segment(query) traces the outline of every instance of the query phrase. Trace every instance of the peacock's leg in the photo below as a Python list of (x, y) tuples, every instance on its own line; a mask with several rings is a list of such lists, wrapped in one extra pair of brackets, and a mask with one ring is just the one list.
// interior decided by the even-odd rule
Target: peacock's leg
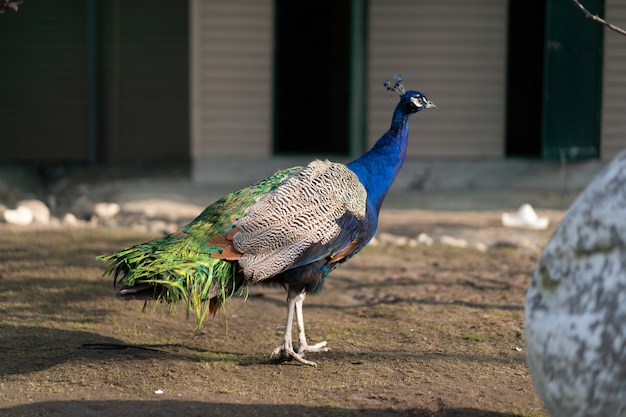
[(290, 290), (289, 289), (287, 302), (288, 304), (288, 311), (283, 343), (272, 352), (271, 357), (277, 359), (277, 361), (281, 361), (294, 359), (304, 364), (313, 366), (317, 366), (316, 362), (309, 361), (303, 358), (303, 355), (294, 351), (292, 339), (293, 317), (299, 299), (301, 304), (304, 299), (305, 295), (304, 293), (297, 293)]
[(330, 350), (330, 348), (326, 347), (327, 343), (326, 340), (313, 345), (308, 345), (305, 334), (303, 315), (302, 308), (303, 304), (306, 294), (302, 292), (302, 296), (297, 298), (295, 304), (295, 311), (297, 323), (299, 344), (298, 348), (297, 353), (301, 355), (307, 352), (325, 352)]

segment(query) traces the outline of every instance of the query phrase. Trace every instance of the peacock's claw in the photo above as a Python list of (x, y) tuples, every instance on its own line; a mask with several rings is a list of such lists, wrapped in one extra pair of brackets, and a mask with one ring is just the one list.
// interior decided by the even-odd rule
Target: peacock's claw
[(274, 363), (280, 363), (288, 361), (295, 360), (306, 365), (317, 367), (317, 365), (315, 362), (304, 359), (303, 353), (297, 353), (291, 348), (287, 348), (282, 345), (277, 348), (271, 353), (270, 357)]
[(307, 345), (309, 344), (299, 346), (297, 352), (299, 355), (303, 355), (306, 352), (326, 352), (330, 350), (330, 348), (326, 346), (328, 345), (326, 341), (322, 341), (313, 345)]

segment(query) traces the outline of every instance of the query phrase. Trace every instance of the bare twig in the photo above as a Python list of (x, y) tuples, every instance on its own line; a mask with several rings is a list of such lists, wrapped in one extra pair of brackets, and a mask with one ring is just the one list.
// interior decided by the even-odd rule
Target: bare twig
[(12, 10), (16, 12), (18, 11), (18, 5), (22, 3), (24, 1), (16, 1), (4, 0), (3, 4), (0, 4), (0, 14), (4, 13), (9, 10)]
[(603, 19), (596, 15), (591, 14), (578, 0), (573, 0), (576, 6), (584, 13), (585, 17), (589, 18), (593, 20), (602, 24), (610, 29), (615, 31), (625, 36), (626, 36), (626, 30), (620, 28), (614, 25), (610, 24)]

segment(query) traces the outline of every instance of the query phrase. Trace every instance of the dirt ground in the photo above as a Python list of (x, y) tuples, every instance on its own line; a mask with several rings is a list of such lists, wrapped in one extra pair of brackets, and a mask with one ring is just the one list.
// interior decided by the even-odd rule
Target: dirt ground
[[(180, 307), (171, 313), (165, 305), (150, 306), (144, 310), (141, 302), (124, 303), (115, 299), (111, 279), (102, 277), (103, 268), (94, 257), (156, 236), (120, 228), (71, 229), (0, 227), (0, 414), (4, 416), (273, 416), (545, 416), (525, 363), (523, 327), (523, 299), (541, 248), (564, 213), (556, 211), (547, 213), (553, 221), (548, 231), (520, 231), (501, 227), (498, 212), (384, 211), (380, 231), (409, 236), (422, 232), (482, 240), (491, 247), (486, 251), (440, 245), (411, 247), (380, 244), (371, 245), (328, 278), (322, 294), (308, 297), (303, 308), (309, 342), (327, 340), (332, 351), (306, 356), (319, 364), (317, 369), (292, 362), (272, 365), (268, 355), (281, 341), (281, 329), (287, 312), (283, 289), (254, 287), (247, 302), (237, 297), (194, 337), (194, 320)], [(523, 246), (508, 245), (512, 235), (529, 243)]]

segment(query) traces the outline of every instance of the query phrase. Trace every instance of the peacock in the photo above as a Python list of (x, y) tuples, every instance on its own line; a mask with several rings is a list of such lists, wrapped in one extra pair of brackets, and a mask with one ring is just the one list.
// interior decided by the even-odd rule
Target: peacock
[(626, 151), (622, 151), (588, 186), (576, 199), (544, 248), (533, 275), (525, 300), (525, 333), (527, 362), (538, 393), (551, 417), (602, 417), (626, 415)]
[[(206, 208), (191, 222), (174, 233), (106, 255), (98, 256), (98, 260), (109, 264), (103, 273), (112, 275), (118, 298), (146, 300), (154, 299), (173, 304), (182, 302), (188, 310), (196, 310), (198, 330), (207, 316), (215, 313), (235, 293), (247, 294), (246, 289), (254, 284), (276, 284), (286, 288), (288, 309), (283, 341), (270, 355), (277, 362), (295, 360), (307, 365), (317, 366), (315, 362), (304, 359), (306, 352), (328, 352), (327, 341), (309, 345), (305, 334), (302, 307), (307, 294), (320, 292), (328, 274), (360, 251), (375, 235), (382, 202), (405, 161), (408, 137), (408, 121), (413, 114), (436, 106), (419, 91), (406, 91), (399, 75), (393, 83), (387, 80), (383, 85), (393, 94), (400, 97), (393, 114), (390, 129), (362, 156), (346, 164), (316, 159), (305, 166), (298, 166), (279, 171), (252, 185), (224, 196)], [(292, 340), (294, 314), (298, 331), (297, 350)]]

